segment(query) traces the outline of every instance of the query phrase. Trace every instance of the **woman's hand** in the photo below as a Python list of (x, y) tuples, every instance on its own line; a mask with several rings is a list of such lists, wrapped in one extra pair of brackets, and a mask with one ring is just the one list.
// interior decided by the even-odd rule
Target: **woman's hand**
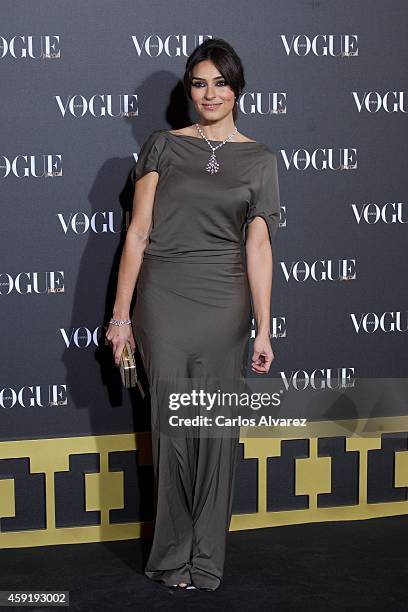
[(107, 343), (111, 344), (113, 352), (114, 361), (116, 366), (119, 366), (122, 353), (126, 342), (129, 341), (133, 351), (135, 351), (136, 345), (131, 325), (117, 325), (109, 324), (105, 336)]
[(253, 349), (252, 364), (252, 370), (257, 373), (263, 374), (264, 373), (268, 373), (272, 362), (274, 358), (274, 354), (272, 350), (269, 334), (265, 333), (257, 334), (257, 335), (254, 341)]

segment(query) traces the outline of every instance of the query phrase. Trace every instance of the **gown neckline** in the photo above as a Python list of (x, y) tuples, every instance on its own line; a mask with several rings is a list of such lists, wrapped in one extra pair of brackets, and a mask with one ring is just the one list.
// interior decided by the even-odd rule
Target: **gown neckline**
[[(175, 134), (170, 131), (166, 130), (166, 133), (177, 138), (185, 138), (192, 139), (198, 141), (207, 145), (206, 141), (204, 139), (194, 136), (182, 134)], [(228, 141), (224, 144), (243, 145), (261, 145), (260, 141)], [(216, 143), (220, 144), (224, 141), (208, 139), (212, 143)]]

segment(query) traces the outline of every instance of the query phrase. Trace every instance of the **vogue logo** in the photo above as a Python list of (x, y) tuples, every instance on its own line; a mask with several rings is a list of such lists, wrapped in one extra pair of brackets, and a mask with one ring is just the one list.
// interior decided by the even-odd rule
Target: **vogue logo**
[(64, 271), (51, 271), (49, 272), (22, 272), (13, 277), (7, 273), (0, 273), (0, 295), (8, 295), (14, 291), (22, 295), (31, 294), (40, 294), (61, 293), (65, 291), (64, 282)]
[(78, 93), (63, 100), (59, 95), (53, 96), (57, 99), (57, 104), (62, 116), (66, 116), (67, 111), (76, 118), (80, 118), (88, 114), (96, 118), (107, 117), (115, 117), (138, 116), (137, 101), (137, 95), (133, 94), (118, 94), (113, 96), (112, 94), (95, 94), (88, 99)]
[(337, 389), (349, 387), (354, 387), (354, 368), (340, 367), (336, 369), (328, 368), (313, 370), (310, 374), (304, 370), (291, 371), (288, 377), (284, 371), (280, 372), (284, 384), (286, 389), (292, 388), (298, 390), (304, 390), (308, 388), (320, 390), (323, 389)]
[(32, 177), (37, 178), (51, 177), (58, 176), (62, 176), (62, 155), (54, 154), (45, 154), (41, 155), (18, 155), (11, 160), (4, 156), (0, 155), (0, 177), (5, 178), (12, 175), (18, 178)]
[(62, 336), (66, 346), (68, 349), (72, 345), (78, 348), (88, 348), (92, 344), (99, 347), (99, 342), (102, 336), (102, 326), (98, 326), (92, 331), (86, 327), (73, 328), (69, 333), (63, 328), (59, 330)]
[(188, 44), (189, 37), (186, 35), (179, 35), (171, 34), (163, 39), (159, 36), (154, 34), (146, 36), (144, 36), (141, 42), (139, 42), (138, 37), (134, 35), (130, 36), (139, 57), (141, 56), (143, 51), (150, 57), (160, 57), (163, 53), (169, 57), (180, 57), (181, 55), (188, 57), (197, 45), (198, 47), (206, 38), (213, 38), (209, 35), (196, 35), (190, 38), (192, 43), (191, 48), (188, 48)]
[(289, 154), (284, 150), (280, 150), (285, 166), (288, 171), (292, 164), (296, 170), (306, 170), (310, 168), (317, 170), (344, 170), (357, 169), (357, 149), (351, 148), (341, 148), (337, 149), (327, 148), (319, 148), (310, 152), (305, 149), (292, 150)]
[(37, 35), (35, 36), (29, 35), (27, 36), (14, 36), (9, 41), (0, 35), (0, 60), (8, 55), (14, 58), (19, 59), (53, 59), (61, 57), (60, 42), (60, 35)]
[(65, 235), (66, 235), (69, 230), (78, 235), (86, 234), (89, 230), (97, 234), (106, 233), (120, 233), (121, 228), (115, 230), (114, 225), (114, 211), (97, 211), (90, 216), (84, 212), (79, 211), (75, 213), (71, 212), (67, 218), (65, 217), (64, 213), (58, 213), (57, 216)]
[(310, 54), (320, 57), (324, 56), (337, 57), (349, 57), (358, 55), (358, 39), (357, 35), (338, 34), (319, 34), (311, 38), (303, 33), (298, 35), (292, 35), (291, 39), (285, 35), (281, 35), (281, 39), (288, 57), (293, 52), (295, 55), (304, 57)]
[(21, 407), (25, 408), (32, 407), (44, 407), (60, 405), (67, 405), (67, 388), (65, 384), (55, 384), (49, 385), (24, 386), (17, 390), (10, 387), (0, 388), (0, 408), (9, 409), (16, 407)]
[(287, 93), (283, 92), (270, 92), (266, 94), (258, 92), (246, 92), (239, 99), (238, 105), (243, 114), (250, 115), (258, 114), (259, 115), (283, 114), (287, 113), (286, 100)]
[[(272, 337), (276, 338), (277, 337), (286, 337), (286, 317), (273, 317), (271, 321), (270, 332), (271, 330)], [(251, 339), (256, 337), (256, 331), (255, 320), (256, 319), (252, 318), (252, 326), (250, 335)]]
[(375, 313), (364, 313), (357, 315), (354, 313), (349, 313), (356, 333), (358, 334), (361, 330), (367, 333), (374, 333), (378, 331), (387, 332), (408, 332), (408, 311), (403, 312), (399, 311), (389, 311), (378, 315)]
[(355, 204), (351, 205), (357, 224), (360, 224), (362, 220), (369, 224), (374, 224), (381, 222), (388, 224), (397, 223), (408, 223), (408, 218), (404, 220), (403, 217), (403, 208), (406, 203), (399, 202), (395, 203), (388, 202), (380, 206), (376, 204), (372, 203), (362, 205), (359, 207)]
[(298, 282), (304, 282), (310, 279), (314, 281), (324, 281), (353, 280), (357, 277), (355, 269), (356, 259), (342, 259), (340, 260), (317, 260), (310, 264), (305, 261), (301, 261), (291, 262), (289, 269), (285, 262), (280, 262), (287, 283), (291, 277)]
[(360, 98), (358, 92), (354, 91), (352, 94), (358, 110), (358, 112), (365, 110), (371, 113), (375, 113), (383, 110), (388, 113), (403, 112), (404, 114), (407, 110), (405, 103), (405, 98), (406, 92), (402, 91), (389, 91), (384, 94), (380, 94), (379, 92), (364, 92)]

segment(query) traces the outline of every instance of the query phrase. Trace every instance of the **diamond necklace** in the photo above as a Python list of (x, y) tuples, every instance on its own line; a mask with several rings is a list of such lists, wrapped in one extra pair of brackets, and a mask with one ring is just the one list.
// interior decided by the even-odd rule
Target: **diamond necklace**
[(215, 151), (222, 146), (234, 136), (237, 132), (237, 126), (234, 130), (225, 140), (215, 147), (214, 148), (205, 135), (202, 131), (198, 123), (195, 124), (198, 131), (208, 144), (212, 150), (212, 154), (211, 154), (208, 162), (206, 167), (206, 171), (212, 174), (218, 172), (220, 167), (215, 154)]

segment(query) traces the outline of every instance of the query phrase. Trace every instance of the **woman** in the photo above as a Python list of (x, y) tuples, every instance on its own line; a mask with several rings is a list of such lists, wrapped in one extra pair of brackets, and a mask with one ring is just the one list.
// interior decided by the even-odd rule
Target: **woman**
[[(230, 523), (239, 428), (211, 436), (202, 428), (193, 436), (186, 430), (172, 436), (168, 426), (170, 391), (184, 391), (192, 380), (210, 388), (215, 383), (239, 385), (245, 374), (251, 319), (251, 300), (257, 331), (253, 346), (252, 371), (266, 375), (274, 357), (270, 341), (270, 304), (272, 284), (272, 243), (279, 221), (279, 196), (276, 154), (265, 145), (241, 134), (235, 126), (237, 100), (245, 85), (241, 61), (231, 46), (222, 39), (209, 39), (196, 48), (187, 61), (183, 85), (199, 116), (197, 123), (180, 130), (155, 130), (144, 142), (134, 171), (136, 180), (132, 218), (120, 262), (117, 292), (111, 321), (106, 336), (113, 346), (114, 359), (117, 366), (126, 340), (138, 346), (148, 378), (151, 400), (153, 466), (155, 479), (155, 519), (153, 544), (145, 570), (147, 576), (171, 588), (218, 589), (223, 575), (226, 538)], [(137, 282), (137, 297), (131, 321), (128, 308)]]

